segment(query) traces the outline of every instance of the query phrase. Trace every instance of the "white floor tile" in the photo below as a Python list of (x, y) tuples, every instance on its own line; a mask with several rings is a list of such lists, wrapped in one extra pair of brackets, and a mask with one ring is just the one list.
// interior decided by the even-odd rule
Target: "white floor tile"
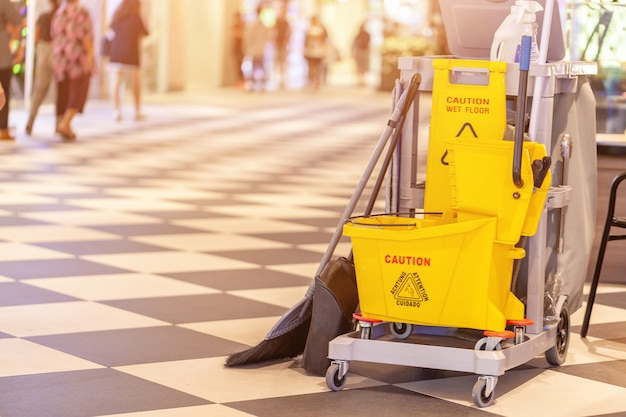
[[(247, 234), (272, 233), (289, 232), (302, 232), (317, 231), (315, 227), (275, 220), (262, 219), (249, 209), (244, 219), (236, 217), (232, 218), (226, 217), (222, 218), (204, 219), (192, 219), (171, 221), (173, 224), (195, 228), (208, 231), (217, 232)], [(213, 211), (212, 207), (209, 211)]]
[(290, 264), (272, 265), (267, 267), (267, 269), (288, 273), (301, 276), (313, 279), (320, 265), (319, 263), (302, 263), (298, 264)]
[(0, 307), (0, 327), (5, 332), (18, 337), (71, 333), (118, 329), (160, 326), (168, 323), (94, 302), (79, 301), (70, 302)]
[(93, 226), (116, 225), (122, 225), (151, 224), (160, 223), (160, 220), (147, 216), (129, 213), (111, 212), (91, 210), (70, 210), (66, 211), (29, 212), (22, 215), (23, 217), (61, 225), (78, 226)]
[(12, 339), (0, 339), (0, 352), (2, 352), (2, 365), (0, 368), (0, 377), (61, 372), (91, 369), (103, 368), (103, 366), (41, 345), (21, 339), (14, 338)]
[(304, 297), (308, 286), (298, 286), (296, 287), (290, 287), (278, 288), (229, 291), (227, 293), (241, 297), (270, 304), (281, 306), (287, 308), (291, 307)]
[[(295, 395), (310, 394), (328, 391), (324, 378), (306, 375), (303, 369), (292, 367), (292, 361), (285, 361), (254, 369), (224, 367), (224, 357), (202, 359), (117, 367), (114, 369), (154, 382), (195, 395), (202, 398), (219, 403)], [(347, 388), (354, 387), (362, 387), (380, 385), (380, 382), (357, 376), (348, 379)], [(238, 386), (245, 386), (247, 389), (232, 389)]]
[(182, 252), (170, 251), (172, 252), (150, 252), (119, 254), (97, 255), (84, 256), (83, 258), (94, 262), (138, 272), (145, 273), (169, 273), (193, 271), (227, 270), (240, 269), (253, 269), (258, 265), (209, 254)]
[[(593, 306), (590, 321), (590, 327), (594, 323), (609, 323), (617, 321), (624, 321), (624, 310), (619, 308), (607, 306), (595, 302)], [(570, 316), (571, 325), (582, 325), (586, 308), (586, 302), (584, 302), (581, 308)]]
[(265, 339), (268, 330), (272, 328), (279, 319), (277, 315), (276, 317), (267, 317), (232, 320), (227, 320), (204, 322), (198, 322), (186, 324), (179, 324), (179, 326), (218, 337), (253, 346)]
[(156, 235), (133, 237), (131, 240), (163, 247), (187, 251), (208, 252), (241, 250), (289, 248), (290, 245), (264, 239), (223, 233), (218, 234), (204, 233), (191, 233), (189, 234), (178, 234)]
[(21, 193), (2, 193), (2, 204), (5, 205), (42, 204), (48, 204), (57, 203), (57, 199), (55, 198)]
[(220, 293), (221, 291), (198, 285), (155, 275), (143, 274), (109, 274), (105, 275), (80, 276), (72, 277), (22, 280), (22, 282), (38, 287), (90, 301), (133, 299), (155, 297), (176, 296)]
[[(495, 389), (496, 398), (493, 405), (484, 410), (492, 413), (509, 417), (546, 416), (557, 417), (578, 417), (623, 412), (626, 408), (626, 389), (619, 387), (548, 370), (526, 370), (510, 372), (500, 377)], [(478, 376), (467, 376), (398, 384), (404, 388), (471, 407), (476, 407), (472, 401), (471, 393)]]
[(69, 242), (95, 240), (110, 240), (119, 239), (119, 235), (79, 227), (55, 225), (33, 225), (29, 226), (10, 226), (0, 227), (0, 239), (15, 242), (41, 243), (48, 242)]
[(341, 206), (348, 203), (345, 199), (336, 197), (307, 193), (286, 193), (269, 194), (253, 194), (253, 193), (242, 196), (241, 200), (252, 202), (258, 204), (269, 205), (304, 206), (312, 207), (319, 206)]
[(16, 182), (0, 182), (0, 189), (4, 192), (14, 193), (43, 194), (43, 195), (52, 194), (90, 193), (97, 192), (97, 188), (71, 184), (57, 181), (55, 182), (32, 183)]
[(194, 208), (194, 205), (175, 202), (152, 199), (124, 198), (96, 198), (94, 199), (68, 199), (65, 203), (80, 207), (94, 209), (105, 210), (139, 212), (162, 211), (175, 211), (190, 210)]
[(227, 215), (245, 216), (250, 215), (262, 219), (296, 219), (317, 218), (336, 217), (336, 213), (332, 211), (285, 205), (286, 206), (274, 205), (255, 205), (254, 209), (251, 209), (250, 205), (242, 205), (238, 206), (219, 206), (211, 207), (210, 211)]
[(107, 195), (130, 197), (133, 198), (149, 198), (172, 200), (197, 199), (219, 199), (224, 198), (224, 194), (206, 191), (194, 190), (187, 187), (185, 188), (162, 187), (156, 188), (139, 187), (117, 188), (107, 188)]
[(187, 407), (172, 409), (160, 410), (130, 413), (96, 416), (99, 417), (180, 417), (253, 417), (253, 415), (239, 411), (229, 407), (216, 404), (201, 406)]
[(62, 252), (31, 245), (20, 243), (0, 242), (0, 262), (5, 261), (43, 260), (48, 259), (63, 259), (72, 258), (73, 256)]

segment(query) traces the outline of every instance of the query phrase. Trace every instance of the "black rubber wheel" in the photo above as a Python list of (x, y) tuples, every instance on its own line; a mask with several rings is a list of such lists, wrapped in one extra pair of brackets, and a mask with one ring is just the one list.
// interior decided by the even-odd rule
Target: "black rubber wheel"
[(555, 345), (544, 353), (546, 360), (550, 365), (559, 366), (565, 362), (569, 345), (570, 333), (570, 317), (567, 303), (564, 303), (560, 313), (559, 321), (557, 325), (555, 341)]
[(474, 385), (472, 391), (472, 398), (474, 402), (478, 407), (482, 408), (490, 406), (493, 402), (495, 398), (495, 390), (493, 390), (488, 397), (486, 394), (487, 381), (483, 379), (479, 379)]
[(334, 363), (329, 366), (326, 373), (326, 381), (328, 388), (334, 391), (338, 391), (342, 390), (345, 385), (347, 379), (345, 375), (341, 376), (339, 371), (340, 369), (338, 364)]

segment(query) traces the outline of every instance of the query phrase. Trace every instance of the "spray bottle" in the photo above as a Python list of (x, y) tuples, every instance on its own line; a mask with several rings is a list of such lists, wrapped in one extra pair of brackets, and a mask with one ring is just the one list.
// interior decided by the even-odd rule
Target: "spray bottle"
[(539, 52), (537, 44), (537, 32), (536, 13), (544, 9), (537, 1), (527, 0), (517, 0), (511, 8), (511, 12), (504, 20), (495, 33), (491, 49), (490, 58), (491, 61), (501, 61), (510, 63), (519, 62), (520, 58), (521, 42), (522, 36), (526, 35), (532, 38), (530, 62), (538, 62)]

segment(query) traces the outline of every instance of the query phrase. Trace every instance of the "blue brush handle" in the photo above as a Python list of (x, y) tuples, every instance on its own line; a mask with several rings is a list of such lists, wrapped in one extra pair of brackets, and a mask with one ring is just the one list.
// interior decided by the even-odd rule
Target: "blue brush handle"
[(520, 57), (520, 71), (528, 71), (530, 66), (530, 62), (532, 42), (532, 36), (522, 36), (521, 44)]
[(513, 165), (513, 182), (519, 189), (525, 185), (521, 175), (521, 171), (523, 147), (523, 138), (526, 109), (527, 87), (532, 41), (532, 37), (528, 36), (522, 36), (520, 51), (519, 84), (517, 102), (517, 115), (514, 146)]

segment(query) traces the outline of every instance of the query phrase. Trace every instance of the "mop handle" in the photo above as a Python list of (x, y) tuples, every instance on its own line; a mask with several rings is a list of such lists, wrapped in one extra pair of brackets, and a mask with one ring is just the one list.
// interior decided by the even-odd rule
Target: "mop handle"
[(527, 93), (528, 75), (530, 64), (530, 59), (532, 40), (531, 36), (522, 36), (519, 70), (519, 84), (517, 102), (517, 115), (515, 136), (513, 162), (513, 182), (519, 188), (523, 187), (524, 183), (521, 177), (521, 168), (523, 145)]
[(393, 123), (395, 130), (393, 135), (386, 155), (381, 166), (379, 174), (373, 187), (372, 195), (369, 200), (364, 213), (366, 216), (371, 214), (377, 199), (379, 193), (382, 188), (382, 184), (385, 174), (389, 167), (394, 153), (395, 153), (399, 138), (401, 135), (406, 117), (414, 101), (421, 82), (421, 75), (417, 73), (412, 76), (408, 89), (406, 91), (406, 96), (404, 104), (399, 120)]
[[(355, 189), (349, 202), (342, 215), (325, 252), (323, 255), (314, 277), (320, 276), (330, 260), (338, 243), (342, 236), (343, 226), (345, 222), (352, 214), (381, 156), (388, 141), (396, 128), (393, 127), (400, 119), (405, 105), (408, 89), (402, 93), (395, 106), (387, 125), (378, 142), (366, 167), (365, 171), (362, 175)], [(312, 296), (314, 289), (315, 280), (313, 279), (307, 290), (307, 295)]]

